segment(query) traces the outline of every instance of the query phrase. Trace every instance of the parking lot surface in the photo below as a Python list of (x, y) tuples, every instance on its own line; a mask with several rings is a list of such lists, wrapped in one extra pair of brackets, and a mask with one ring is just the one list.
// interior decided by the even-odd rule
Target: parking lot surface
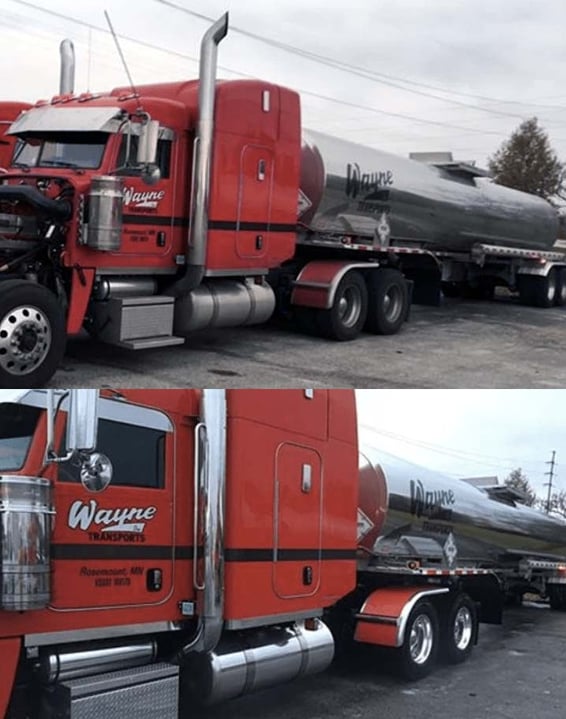
[(493, 302), (447, 300), (439, 307), (413, 306), (410, 320), (397, 335), (389, 336), (364, 335), (352, 342), (340, 343), (300, 334), (277, 324), (255, 327), (211, 330), (195, 334), (181, 346), (137, 352), (92, 342), (85, 336), (70, 341), (64, 361), (49, 385), (53, 387), (190, 387), (286, 387), (467, 388), (566, 387), (566, 308), (541, 309), (521, 306), (512, 297), (500, 296)]
[(566, 613), (553, 612), (545, 605), (530, 604), (507, 611), (503, 626), (482, 626), (478, 645), (467, 662), (461, 665), (439, 667), (433, 675), (418, 682), (407, 683), (387, 674), (385, 669), (372, 661), (372, 653), (368, 652), (357, 658), (353, 655), (339, 668), (333, 668), (327, 673), (230, 702), (195, 714), (195, 719), (430, 719), (561, 719), (566, 713), (566, 662), (563, 655), (566, 642)]

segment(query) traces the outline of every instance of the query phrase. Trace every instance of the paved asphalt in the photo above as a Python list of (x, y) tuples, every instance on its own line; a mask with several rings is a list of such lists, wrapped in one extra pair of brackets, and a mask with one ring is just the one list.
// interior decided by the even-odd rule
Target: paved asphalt
[(338, 343), (300, 334), (273, 324), (257, 327), (211, 330), (195, 334), (182, 346), (135, 352), (91, 342), (86, 336), (70, 341), (65, 359), (49, 386), (56, 387), (291, 387), (461, 388), (566, 387), (566, 308), (543, 309), (524, 307), (508, 296), (501, 296), (493, 302), (446, 300), (441, 307), (413, 306), (411, 318), (397, 335), (386, 337), (363, 335), (354, 342)]
[(508, 610), (502, 627), (481, 626), (479, 643), (466, 663), (454, 666), (440, 666), (432, 676), (418, 682), (406, 683), (388, 674), (384, 668), (372, 662), (373, 656), (371, 652), (357, 658), (353, 654), (345, 667), (331, 669), (329, 672), (233, 701), (193, 715), (193, 719), (520, 719), (563, 719), (566, 715), (566, 613), (553, 612), (546, 606), (533, 604)]

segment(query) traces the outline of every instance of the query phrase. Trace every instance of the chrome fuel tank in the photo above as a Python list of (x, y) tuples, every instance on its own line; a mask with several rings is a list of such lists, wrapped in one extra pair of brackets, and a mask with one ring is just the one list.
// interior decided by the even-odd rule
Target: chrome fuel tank
[(415, 537), (435, 541), (437, 545), (444, 546), (450, 535), (454, 540), (457, 552), (456, 564), (469, 563), (486, 567), (523, 556), (546, 558), (566, 558), (566, 522), (524, 505), (513, 499), (513, 492), (501, 485), (479, 488), (464, 480), (446, 477), (383, 452), (365, 447), (360, 457), (360, 506), (358, 518), (358, 540), (360, 545), (375, 555), (389, 556), (395, 553), (401, 545), (401, 537)]
[(538, 197), (495, 184), (488, 178), (474, 175), (455, 168), (449, 169), (426, 164), (311, 131), (305, 131), (303, 138), (299, 203), (299, 223), (318, 233), (355, 234), (380, 238), (382, 244), (390, 238), (392, 242), (435, 250), (467, 251), (477, 242), (532, 249), (550, 249), (556, 240), (558, 228), (557, 213), (548, 202)]

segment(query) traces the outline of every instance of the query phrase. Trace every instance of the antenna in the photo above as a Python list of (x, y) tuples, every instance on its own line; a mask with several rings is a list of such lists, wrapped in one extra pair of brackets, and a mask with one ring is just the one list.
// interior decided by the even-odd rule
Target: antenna
[(108, 13), (105, 9), (104, 14), (111, 33), (113, 37), (116, 47), (124, 67), (127, 76), (129, 81), (130, 86), (136, 98), (140, 98), (139, 97), (137, 90), (135, 86), (122, 50), (116, 33), (115, 32)]

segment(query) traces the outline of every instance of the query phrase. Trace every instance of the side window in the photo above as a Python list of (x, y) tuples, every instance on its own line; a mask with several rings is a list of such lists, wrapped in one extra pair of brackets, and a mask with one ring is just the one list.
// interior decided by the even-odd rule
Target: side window
[[(117, 174), (127, 176), (140, 176), (141, 169), (136, 163), (137, 150), (138, 146), (138, 137), (134, 135), (130, 137), (130, 151), (128, 157), (128, 139), (127, 135), (122, 135), (121, 142), (117, 162)], [(157, 147), (157, 152), (156, 163), (160, 170), (162, 179), (166, 179), (170, 177), (171, 152), (172, 141), (170, 140), (159, 139)]]
[[(112, 485), (159, 489), (164, 487), (165, 441), (166, 433), (161, 430), (134, 425), (106, 419), (100, 419), (99, 426), (97, 450), (108, 456), (113, 466)], [(60, 465), (59, 477), (61, 481), (80, 482), (80, 465), (75, 459)]]

